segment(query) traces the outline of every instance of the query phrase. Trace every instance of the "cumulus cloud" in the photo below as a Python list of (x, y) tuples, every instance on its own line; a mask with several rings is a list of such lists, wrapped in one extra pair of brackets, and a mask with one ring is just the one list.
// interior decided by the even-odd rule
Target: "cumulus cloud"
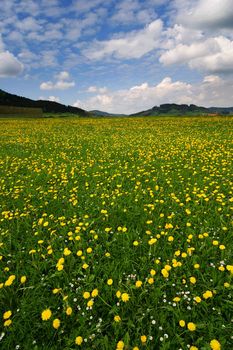
[(128, 33), (123, 35), (118, 38), (111, 39), (106, 41), (97, 41), (92, 44), (91, 47), (83, 50), (83, 54), (90, 59), (99, 60), (107, 56), (111, 56), (122, 59), (139, 58), (156, 48), (159, 47), (160, 37), (162, 32), (163, 22), (159, 19), (152, 22), (142, 30), (134, 31)]
[(102, 87), (90, 86), (87, 90), (88, 93), (97, 93), (97, 92), (101, 94), (104, 94), (108, 92), (108, 89), (106, 87)]
[(151, 86), (146, 82), (140, 85), (134, 86), (127, 90), (121, 90), (104, 94), (98, 94), (82, 102), (79, 100), (74, 103), (75, 107), (77, 105), (87, 110), (96, 109), (102, 110), (113, 113), (132, 113), (146, 108), (150, 108), (156, 104), (177, 100), (181, 103), (185, 103), (191, 101), (190, 97), (191, 93), (191, 85), (180, 81), (173, 82), (170, 77), (166, 77), (161, 82), (154, 86)]
[(174, 81), (169, 77), (164, 78), (162, 81), (155, 85), (150, 85), (146, 82), (142, 84), (134, 86), (127, 90), (121, 90), (110, 92), (107, 94), (98, 94), (84, 101), (77, 100), (73, 105), (88, 110), (100, 110), (112, 113), (124, 113), (129, 114), (144, 110), (163, 103), (194, 104), (205, 106), (226, 106), (231, 104), (232, 96), (233, 82), (227, 79), (223, 79), (216, 75), (209, 75), (204, 77), (202, 81), (193, 85), (183, 81)]
[(203, 0), (195, 1), (191, 0), (185, 1), (181, 0), (176, 2), (178, 4), (178, 8), (180, 6), (177, 19), (179, 23), (184, 23), (186, 26), (191, 27), (209, 29), (233, 28), (233, 0)]
[(55, 78), (58, 80), (54, 82), (50, 81), (44, 82), (40, 84), (40, 89), (43, 90), (65, 90), (71, 88), (75, 86), (75, 82), (69, 80), (71, 79), (69, 73), (65, 71), (63, 71), (55, 75)]
[(0, 53), (0, 77), (12, 77), (16, 76), (22, 72), (23, 70), (23, 65), (13, 54), (8, 51), (6, 51)]
[(190, 45), (179, 44), (173, 48), (163, 53), (160, 58), (160, 62), (165, 65), (178, 64), (182, 64), (187, 63), (190, 68), (206, 71), (214, 73), (233, 72), (233, 41), (227, 38), (220, 36), (221, 37), (211, 38), (199, 42), (195, 42)]
[(55, 96), (43, 97), (45, 96), (41, 96), (40, 95), (39, 100), (45, 100), (54, 102), (58, 102), (59, 103), (60, 102), (60, 98)]

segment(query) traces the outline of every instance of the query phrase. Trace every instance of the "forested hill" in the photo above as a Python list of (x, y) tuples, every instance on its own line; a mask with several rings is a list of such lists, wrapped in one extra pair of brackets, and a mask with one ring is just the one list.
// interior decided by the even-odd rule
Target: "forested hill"
[(233, 107), (222, 107), (224, 108), (214, 107), (208, 108), (194, 105), (194, 104), (189, 105), (185, 104), (181, 104), (170, 103), (166, 104), (162, 104), (159, 106), (155, 106), (152, 108), (147, 110), (132, 114), (131, 116), (146, 116), (167, 115), (199, 115), (220, 114), (232, 114), (233, 112)]
[(40, 108), (42, 109), (44, 113), (69, 113), (76, 114), (82, 116), (89, 116), (88, 112), (82, 109), (75, 107), (71, 106), (67, 106), (56, 102), (44, 100), (39, 100), (35, 101), (28, 98), (23, 97), (8, 93), (0, 89), (0, 105), (2, 106), (4, 105), (9, 106), (35, 108)]

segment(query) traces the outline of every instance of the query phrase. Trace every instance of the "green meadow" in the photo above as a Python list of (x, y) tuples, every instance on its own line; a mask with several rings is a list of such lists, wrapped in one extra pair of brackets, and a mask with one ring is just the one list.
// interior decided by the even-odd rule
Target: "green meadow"
[(233, 131), (233, 117), (154, 118), (77, 119), (73, 118), (57, 119), (0, 119), (0, 345), (0, 349), (67, 350), (71, 349), (122, 350), (229, 350), (233, 348), (233, 229), (233, 170), (232, 161)]

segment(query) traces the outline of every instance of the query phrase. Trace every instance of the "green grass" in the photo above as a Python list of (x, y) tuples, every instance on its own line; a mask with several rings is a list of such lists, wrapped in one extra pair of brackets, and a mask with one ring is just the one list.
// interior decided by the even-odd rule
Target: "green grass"
[[(210, 341), (216, 339), (225, 350), (233, 348), (233, 315), (232, 280), (233, 273), (232, 230), (233, 188), (232, 175), (232, 141), (233, 119), (228, 117), (188, 118), (150, 118), (68, 119), (8, 120), (0, 121), (0, 265), (0, 318), (0, 347), (5, 350), (14, 348), (39, 350), (72, 349), (91, 349), (102, 350), (123, 349), (118, 342), (123, 340), (125, 349), (177, 350), (195, 346), (200, 350), (211, 350)], [(4, 326), (3, 314), (10, 309), (12, 324)], [(98, 288), (98, 296), (85, 299), (82, 294)], [(125, 302), (116, 296), (117, 291), (129, 294), (129, 301)], [(53, 315), (46, 321), (42, 320), (41, 315), (48, 307)], [(190, 321), (196, 325), (196, 331), (191, 331), (186, 327)], [(59, 319), (61, 323), (58, 329), (53, 328), (53, 319)], [(5, 283), (12, 274), (16, 278), (9, 287)], [(85, 340), (80, 346), (74, 343), (79, 335)], [(202, 295), (209, 290), (211, 298), (205, 299)], [(72, 315), (65, 314), (68, 307), (72, 307)], [(138, 279), (143, 282), (139, 289), (135, 284)], [(183, 328), (178, 324), (182, 319), (187, 323)], [(93, 299), (92, 308), (87, 308), (87, 302)], [(202, 299), (199, 304), (193, 299), (198, 296)], [(26, 276), (26, 283), (21, 283), (21, 276)], [(189, 277), (195, 277), (196, 283), (192, 284)], [(121, 322), (114, 321), (115, 316), (120, 316)], [(146, 335), (146, 343), (141, 341), (142, 335)], [(113, 280), (112, 286), (106, 283), (109, 279)], [(65, 263), (57, 263), (63, 257)], [(81, 250), (82, 256), (75, 254)], [(60, 289), (55, 295), (54, 289)]]

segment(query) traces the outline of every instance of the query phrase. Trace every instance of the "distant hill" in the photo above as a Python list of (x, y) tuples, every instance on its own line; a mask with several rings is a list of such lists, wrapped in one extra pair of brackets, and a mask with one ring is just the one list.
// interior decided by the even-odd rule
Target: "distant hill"
[(96, 110), (92, 110), (88, 112), (95, 116), (104, 117), (114, 117), (119, 116), (117, 117), (126, 116), (128, 115), (122, 114), (109, 113), (102, 111)]
[(44, 113), (69, 113), (76, 114), (80, 116), (84, 116), (86, 117), (90, 115), (88, 112), (82, 109), (75, 107), (71, 106), (67, 106), (56, 102), (43, 100), (36, 100), (38, 101), (33, 100), (23, 97), (12, 94), (11, 94), (0, 89), (0, 106), (5, 106), (35, 108), (40, 108), (42, 109)]
[(229, 114), (233, 114), (233, 107), (212, 107), (208, 108), (209, 110), (210, 111), (213, 113), (226, 114), (226, 115)]
[[(41, 100), (36, 101), (31, 99), (11, 94), (0, 89), (0, 106), (18, 107), (29, 108), (33, 108), (42, 109), (43, 113), (59, 114), (73, 114), (85, 117), (97, 116), (100, 117), (117, 117), (128, 116), (125, 114), (121, 114), (109, 113), (102, 111), (97, 110), (93, 110), (88, 112), (80, 108), (74, 107), (69, 105), (67, 106), (53, 101)], [(233, 107), (212, 107), (208, 108), (197, 106), (193, 104), (189, 105), (185, 104), (180, 104), (170, 103), (168, 104), (162, 104), (159, 106), (155, 106), (150, 109), (129, 115), (130, 117), (145, 116), (149, 116), (170, 115), (174, 116), (191, 115), (189, 116), (196, 115), (221, 114), (224, 115), (233, 114)]]
[(210, 111), (210, 109), (204, 107), (200, 107), (192, 104), (190, 105), (183, 104), (177, 105), (179, 104), (162, 104), (158, 107), (159, 106), (154, 106), (153, 108), (143, 111), (136, 113), (130, 115), (133, 116), (146, 116), (167, 115), (187, 115), (192, 114), (190, 115), (199, 114), (205, 114), (214, 113), (214, 111)]

